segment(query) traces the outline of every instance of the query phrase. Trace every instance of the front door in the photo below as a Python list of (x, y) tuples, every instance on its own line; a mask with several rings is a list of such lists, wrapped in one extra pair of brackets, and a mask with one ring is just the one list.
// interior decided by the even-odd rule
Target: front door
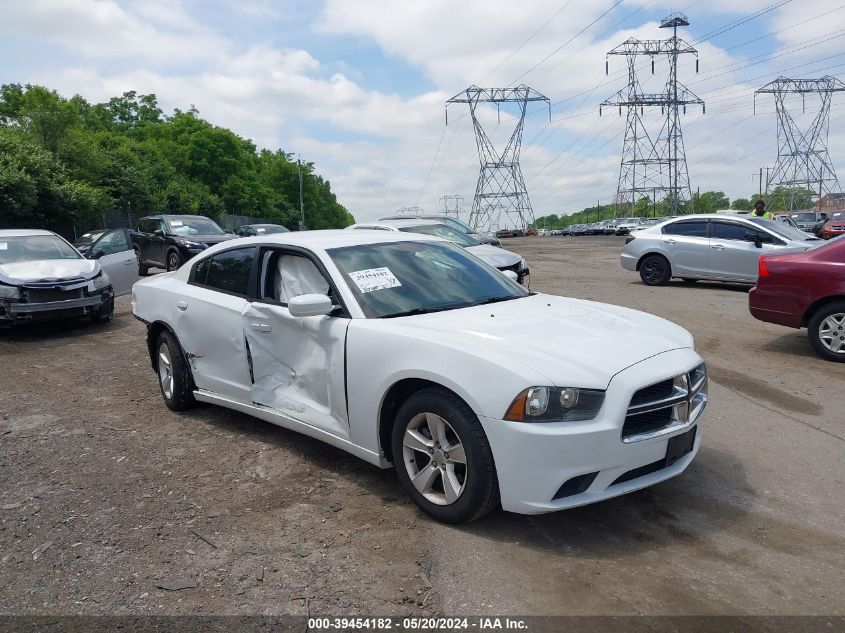
[[(757, 280), (760, 256), (768, 254), (777, 248), (774, 237), (767, 232), (746, 226), (738, 222), (714, 221), (708, 276), (714, 279), (753, 283)], [(760, 247), (756, 245), (755, 238), (759, 239)]]
[(110, 278), (116, 297), (127, 294), (131, 291), (132, 286), (138, 279), (138, 268), (136, 256), (126, 229), (114, 229), (103, 234), (91, 245), (89, 257), (98, 260), (102, 268)]
[(290, 298), (303, 294), (322, 294), (332, 296), (333, 292), (325, 277), (309, 257), (277, 250), (263, 252), (259, 298), (247, 305), (243, 313), (243, 325), (251, 366), (253, 403), (274, 409), (278, 413), (342, 437), (349, 437), (345, 387), (345, 342), (349, 319), (341, 316), (292, 317), (286, 304)]

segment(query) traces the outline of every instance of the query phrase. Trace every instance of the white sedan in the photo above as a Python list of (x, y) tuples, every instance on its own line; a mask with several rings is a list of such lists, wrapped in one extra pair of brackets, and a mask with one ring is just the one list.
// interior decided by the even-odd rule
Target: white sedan
[(689, 465), (701, 446), (700, 417), (707, 401), (707, 375), (688, 331), (650, 314), (605, 304), (528, 292), (514, 281), (450, 243), (430, 236), (395, 232), (342, 230), (287, 233), (244, 238), (211, 247), (176, 271), (144, 279), (133, 287), (133, 313), (147, 324), (149, 353), (167, 407), (181, 411), (200, 401), (227, 407), (328, 442), (385, 469), (393, 464), (407, 492), (424, 511), (439, 520), (456, 523), (476, 519), (499, 505), (508, 511), (535, 514), (591, 503), (639, 489), (678, 475)]

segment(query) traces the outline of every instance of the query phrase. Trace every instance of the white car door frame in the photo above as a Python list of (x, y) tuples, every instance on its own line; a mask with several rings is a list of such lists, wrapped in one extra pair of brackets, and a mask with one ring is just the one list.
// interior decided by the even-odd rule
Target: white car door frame
[(110, 278), (116, 297), (130, 293), (132, 286), (138, 279), (138, 262), (130, 239), (127, 230), (122, 228), (108, 231), (102, 234), (89, 248), (90, 258), (97, 259), (101, 267)]
[[(350, 437), (346, 391), (346, 338), (350, 320), (342, 299), (325, 268), (314, 254), (304, 249), (266, 246), (261, 250), (258, 295), (243, 310), (243, 330), (248, 349), (252, 379), (252, 404), (270, 408), (276, 413), (344, 438)], [(322, 277), (329, 294), (338, 306), (336, 315), (295, 317), (290, 314), (284, 296), (280, 302), (272, 290), (279, 261), (283, 256), (305, 258)]]
[[(256, 261), (257, 247), (234, 246), (193, 262), (188, 282), (179, 296), (173, 296), (174, 328), (190, 364), (195, 384), (199, 389), (212, 392), (247, 404), (251, 402), (251, 380), (241, 316), (255, 291), (257, 265)], [(234, 259), (250, 250), (252, 259), (245, 287), (237, 291), (222, 288), (214, 268), (214, 259)], [(226, 269), (221, 262), (219, 270)]]

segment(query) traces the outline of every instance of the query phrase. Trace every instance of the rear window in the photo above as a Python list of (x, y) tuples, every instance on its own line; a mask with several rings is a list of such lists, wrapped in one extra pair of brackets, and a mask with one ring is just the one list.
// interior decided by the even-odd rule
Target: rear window
[(707, 221), (699, 220), (701, 221), (681, 221), (668, 224), (662, 228), (662, 233), (698, 237), (708, 237)]
[[(254, 248), (250, 247), (222, 252), (210, 258), (210, 263), (208, 269), (205, 285), (224, 292), (247, 296), (254, 258)], [(204, 264), (201, 262), (194, 274), (200, 273), (199, 267)]]

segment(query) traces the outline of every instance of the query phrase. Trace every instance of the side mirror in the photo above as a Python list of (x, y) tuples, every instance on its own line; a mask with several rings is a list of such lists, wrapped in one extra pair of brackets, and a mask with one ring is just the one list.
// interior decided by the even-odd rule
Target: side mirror
[(105, 255), (105, 251), (101, 250), (97, 250), (97, 251), (93, 253), (90, 257), (92, 259), (99, 259)]
[(501, 271), (504, 276), (515, 282), (518, 282), (519, 277), (518, 276), (514, 271), (510, 270), (503, 270), (505, 271)]
[(756, 248), (762, 248), (762, 240), (756, 232), (747, 232), (745, 235), (745, 241), (753, 242)]
[(322, 316), (330, 314), (334, 308), (331, 298), (325, 295), (317, 294), (305, 294), (291, 298), (288, 302), (288, 309), (292, 317), (299, 317)]

